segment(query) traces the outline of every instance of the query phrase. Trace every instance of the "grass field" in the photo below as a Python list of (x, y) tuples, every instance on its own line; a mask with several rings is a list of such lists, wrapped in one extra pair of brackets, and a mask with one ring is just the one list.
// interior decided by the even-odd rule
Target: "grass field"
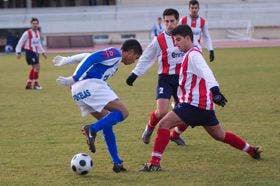
[(94, 154), (90, 154), (94, 162), (94, 169), (87, 176), (78, 176), (73, 174), (70, 168), (70, 161), (73, 155), (79, 152), (90, 153), (84, 139), (80, 132), (81, 126), (94, 121), (91, 117), (81, 118), (78, 108), (72, 100), (68, 89), (56, 85), (55, 80), (58, 75), (71, 75), (74, 69), (73, 65), (60, 68), (53, 68), (51, 61), (55, 54), (50, 54), (47, 61), (41, 60), (41, 83), (44, 89), (40, 91), (25, 90), (24, 87), (27, 75), (28, 67), (23, 59), (19, 60), (13, 55), (0, 55), (0, 95), (1, 99), (0, 106), (0, 149), (0, 185), (162, 185), (280, 185), (280, 155), (279, 151), (280, 131), (280, 60), (279, 46), (270, 48), (220, 49), (216, 49), (216, 61), (210, 64), (225, 96), (228, 98), (228, 105), (224, 108), (217, 108), (217, 116), (225, 129), (233, 131), (246, 139), (249, 143), (260, 145), (264, 148), (263, 158), (259, 161), (254, 160), (244, 153), (210, 138), (201, 127), (187, 130), (183, 135), (189, 145), (185, 147), (180, 147), (170, 142), (164, 155), (161, 165), (164, 171), (156, 173), (139, 173), (138, 170), (150, 157), (152, 145), (144, 145), (140, 138), (151, 111), (155, 108), (154, 93), (156, 82), (156, 65), (144, 76), (138, 79), (133, 87), (126, 86), (125, 80), (134, 66), (126, 66), (122, 65), (117, 74), (109, 81), (111, 85), (129, 109), (130, 115), (125, 121), (117, 125), (114, 129), (118, 140), (119, 152), (124, 161), (128, 172), (123, 174), (112, 173), (112, 165), (104, 143), (99, 133), (96, 144), (98, 151)]

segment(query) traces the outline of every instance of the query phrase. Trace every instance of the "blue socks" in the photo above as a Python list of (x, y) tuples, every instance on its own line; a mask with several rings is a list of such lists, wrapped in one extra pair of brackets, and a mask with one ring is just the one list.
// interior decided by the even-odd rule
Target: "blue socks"
[(109, 113), (105, 116), (96, 122), (90, 125), (92, 131), (96, 133), (99, 131), (104, 129), (105, 128), (109, 128), (118, 123), (119, 122), (123, 121), (124, 118), (121, 111), (117, 110), (115, 110)]
[(108, 150), (111, 156), (113, 163), (116, 163), (121, 164), (122, 162), (123, 161), (119, 158), (118, 153), (116, 141), (114, 132), (113, 131), (112, 127), (108, 127), (110, 128), (104, 128), (103, 131), (104, 139), (106, 143), (107, 147)]
[(123, 161), (119, 158), (118, 153), (115, 135), (113, 131), (113, 130), (112, 126), (124, 120), (124, 118), (122, 112), (118, 110), (114, 110), (96, 122), (90, 125), (92, 131), (96, 133), (101, 130), (103, 130), (104, 139), (106, 143), (107, 147), (108, 150), (111, 156), (113, 163), (116, 163), (121, 164)]

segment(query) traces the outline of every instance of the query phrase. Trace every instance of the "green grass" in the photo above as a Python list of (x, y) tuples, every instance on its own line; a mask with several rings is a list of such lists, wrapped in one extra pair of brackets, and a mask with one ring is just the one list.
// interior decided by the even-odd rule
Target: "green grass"
[(54, 54), (50, 54), (47, 61), (41, 60), (41, 83), (44, 89), (40, 91), (25, 90), (24, 87), (29, 67), (25, 63), (24, 59), (19, 60), (13, 55), (0, 55), (0, 98), (0, 138), (0, 185), (162, 185), (280, 185), (280, 155), (279, 151), (280, 131), (279, 119), (280, 113), (280, 62), (279, 46), (270, 48), (220, 49), (216, 49), (216, 61), (210, 64), (221, 87), (222, 91), (229, 101), (225, 108), (217, 108), (217, 116), (225, 129), (233, 131), (246, 139), (249, 143), (262, 145), (264, 149), (262, 161), (256, 161), (244, 153), (210, 138), (201, 127), (187, 130), (183, 135), (189, 145), (185, 147), (178, 147), (173, 142), (169, 144), (163, 158), (161, 166), (165, 171), (148, 174), (139, 173), (138, 170), (150, 157), (152, 145), (144, 145), (140, 138), (150, 113), (155, 107), (156, 64), (145, 76), (138, 79), (133, 87), (126, 86), (125, 79), (130, 73), (133, 66), (126, 66), (122, 65), (117, 74), (109, 81), (112, 87), (127, 106), (130, 112), (130, 116), (114, 128), (118, 142), (119, 152), (124, 161), (128, 172), (124, 174), (116, 174), (112, 172), (112, 165), (100, 133), (97, 138), (97, 150), (96, 154), (90, 154), (94, 162), (94, 169), (86, 176), (75, 176), (70, 169), (70, 161), (73, 155), (79, 152), (89, 153), (85, 140), (80, 131), (81, 126), (94, 121), (91, 117), (81, 118), (78, 108), (72, 100), (68, 88), (56, 86), (55, 80), (58, 75), (70, 76), (74, 69), (73, 65), (60, 68), (53, 67), (51, 63)]

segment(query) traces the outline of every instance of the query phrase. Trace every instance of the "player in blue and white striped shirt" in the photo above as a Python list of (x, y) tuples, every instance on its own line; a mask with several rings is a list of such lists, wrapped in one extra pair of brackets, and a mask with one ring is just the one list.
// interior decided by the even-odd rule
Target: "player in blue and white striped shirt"
[(114, 172), (122, 172), (127, 170), (123, 166), (123, 161), (119, 158), (116, 141), (112, 126), (124, 120), (128, 115), (128, 110), (115, 93), (105, 81), (112, 76), (117, 71), (120, 64), (122, 62), (126, 65), (134, 63), (136, 59), (138, 59), (142, 53), (142, 48), (140, 44), (137, 40), (131, 39), (124, 42), (120, 50), (113, 48), (109, 48), (91, 53), (93, 54), (88, 53), (80, 54), (68, 57), (56, 56), (53, 61), (55, 66), (62, 66), (66, 64), (70, 64), (79, 63), (75, 71), (72, 76), (66, 77), (59, 76), (56, 81), (60, 85), (71, 86), (71, 92), (74, 100), (80, 108), (82, 116), (90, 114), (95, 117), (98, 121), (89, 125), (85, 125), (82, 129), (83, 133), (86, 137), (89, 148), (94, 154), (95, 150), (95, 138), (98, 131), (102, 130), (107, 147), (114, 164), (113, 169)]

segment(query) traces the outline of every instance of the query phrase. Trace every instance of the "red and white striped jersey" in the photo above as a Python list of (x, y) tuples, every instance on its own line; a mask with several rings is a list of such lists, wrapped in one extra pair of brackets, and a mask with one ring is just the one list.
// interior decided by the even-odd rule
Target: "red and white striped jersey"
[(203, 37), (203, 41), (208, 51), (213, 50), (213, 47), (211, 37), (208, 30), (208, 25), (205, 19), (199, 16), (197, 18), (193, 18), (189, 15), (182, 17), (179, 22), (179, 24), (186, 25), (190, 26), (192, 30), (193, 34), (193, 40), (194, 46), (197, 46), (201, 51), (202, 47), (200, 43), (201, 41), (202, 36)]
[(21, 53), (22, 48), (38, 53), (44, 53), (45, 51), (42, 46), (40, 37), (41, 37), (40, 31), (39, 30), (35, 30), (29, 29), (25, 31), (18, 42), (17, 46), (16, 47), (16, 53)]
[(211, 70), (203, 57), (201, 51), (195, 47), (188, 50), (188, 51), (185, 55), (182, 63), (180, 72), (179, 81), (178, 94), (179, 102), (185, 102), (191, 105), (207, 110), (214, 110), (214, 104), (212, 98), (212, 94), (210, 89), (215, 86), (219, 86)]
[(136, 66), (133, 70), (132, 72), (138, 76), (140, 76), (144, 74), (149, 68), (151, 68), (154, 63), (156, 58), (157, 58), (158, 66), (158, 74), (170, 75), (174, 75), (175, 74), (179, 75), (181, 64), (184, 54), (184, 53), (180, 51), (177, 47), (174, 46), (174, 41), (172, 37), (172, 36), (165, 32), (162, 32), (161, 34), (154, 38), (144, 51), (139, 60)]

